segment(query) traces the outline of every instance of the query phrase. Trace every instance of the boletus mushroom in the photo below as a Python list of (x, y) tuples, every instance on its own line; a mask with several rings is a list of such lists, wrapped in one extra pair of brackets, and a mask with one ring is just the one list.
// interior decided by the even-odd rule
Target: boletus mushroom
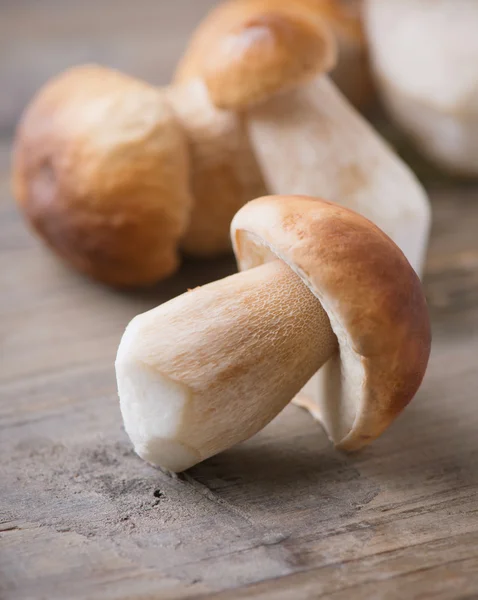
[(320, 420), (332, 441), (342, 450), (358, 450), (379, 436), (414, 396), (425, 373), (430, 350), (430, 324), (420, 280), (397, 245), (369, 220), (343, 207), (325, 201), (301, 196), (266, 197), (250, 202), (237, 213), (230, 229), (240, 273), (188, 292), (132, 320), (122, 338), (115, 363), (121, 410), (125, 426), (137, 453), (148, 462), (174, 472), (181, 471), (256, 434), (284, 408), (319, 369), (323, 375), (314, 394), (314, 415)]
[(315, 9), (320, 3), (312, 0), (229, 0), (214, 10), (200, 27), (178, 71), (180, 81), (195, 77), (201, 77), (207, 86), (211, 100), (217, 107), (241, 113), (269, 194), (301, 194), (323, 197), (357, 211), (374, 222), (397, 243), (417, 272), (422, 273), (430, 226), (430, 208), (426, 193), (413, 173), (347, 101), (325, 73), (334, 67), (336, 60), (336, 44), (331, 28), (321, 12)]

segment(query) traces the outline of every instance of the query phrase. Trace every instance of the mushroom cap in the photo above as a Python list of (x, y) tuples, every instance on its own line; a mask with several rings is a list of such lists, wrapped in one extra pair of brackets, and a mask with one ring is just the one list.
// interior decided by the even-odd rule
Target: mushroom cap
[(300, 196), (275, 196), (251, 201), (237, 213), (231, 225), (231, 235), (240, 270), (249, 269), (279, 257), (293, 269), (319, 300), (326, 311), (339, 342), (339, 352), (324, 365), (323, 386), (319, 394), (319, 417), (331, 439), (343, 450), (355, 450), (369, 443), (383, 432), (413, 397), (421, 384), (429, 358), (431, 338), (427, 306), (419, 279), (401, 251), (389, 237), (367, 219), (336, 204)]
[(307, 6), (281, 0), (232, 0), (221, 5), (212, 11), (196, 32), (189, 49), (178, 69), (177, 80), (182, 81), (197, 77), (204, 78), (213, 102), (219, 108), (241, 110), (265, 100), (276, 93), (290, 88), (310, 79), (317, 74), (330, 70), (335, 65), (336, 49), (334, 38), (327, 23)]
[(188, 184), (188, 145), (163, 92), (146, 84), (112, 70), (96, 66), (82, 66), (68, 71), (46, 84), (27, 109), (17, 131), (13, 165), (13, 183), (15, 196), (26, 218), (59, 256), (82, 272), (105, 283), (121, 286), (150, 284), (174, 272), (178, 265), (177, 246), (188, 224), (192, 204)]

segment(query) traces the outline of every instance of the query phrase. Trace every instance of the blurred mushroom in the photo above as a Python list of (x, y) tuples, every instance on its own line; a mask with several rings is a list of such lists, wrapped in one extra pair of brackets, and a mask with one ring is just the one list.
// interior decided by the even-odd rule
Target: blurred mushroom
[(365, 14), (372, 58), (378, 84), (387, 107), (395, 121), (414, 139), (421, 150), (439, 165), (458, 174), (478, 176), (478, 2), (471, 0), (366, 0)]
[(82, 272), (107, 283), (118, 285), (153, 282), (174, 272), (178, 264), (177, 248), (188, 224), (192, 203), (188, 182), (189, 158), (186, 138), (174, 115), (164, 93), (148, 85), (113, 71), (97, 67), (82, 67), (71, 70), (52, 81), (37, 96), (25, 114), (17, 134), (14, 158), (14, 187), (15, 195), (25, 215), (39, 233), (60, 256)]
[(308, 9), (302, 8), (310, 3), (249, 0), (232, 0), (219, 6), (200, 27), (180, 71), (180, 79), (196, 76), (203, 77), (215, 106), (242, 113), (269, 193), (319, 195), (357, 211), (373, 221), (399, 245), (417, 272), (421, 273), (427, 244), (430, 222), (430, 211), (426, 193), (414, 175), (355, 110), (349, 104), (324, 73), (333, 67), (335, 58), (335, 43), (327, 24)]
[(238, 263), (243, 272), (185, 294), (134, 319), (125, 330), (115, 364), (124, 425), (137, 453), (146, 461), (177, 473), (253, 435), (275, 417), (323, 364), (322, 388), (316, 390), (315, 412), (334, 443), (344, 450), (358, 450), (380, 435), (414, 396), (424, 375), (430, 351), (430, 329), (427, 309), (419, 279), (397, 246), (370, 221), (335, 204), (309, 197), (262, 197), (244, 206), (233, 220), (231, 232)]

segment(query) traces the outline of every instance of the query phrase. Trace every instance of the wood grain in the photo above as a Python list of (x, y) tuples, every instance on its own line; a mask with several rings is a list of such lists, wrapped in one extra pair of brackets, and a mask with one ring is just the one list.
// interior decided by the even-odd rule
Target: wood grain
[[(386, 435), (362, 453), (348, 457), (331, 448), (319, 426), (300, 410), (290, 406), (256, 438), (209, 460), (174, 480), (137, 459), (123, 430), (116, 396), (113, 361), (122, 330), (132, 316), (195, 286), (233, 272), (233, 260), (187, 264), (177, 276), (148, 292), (121, 294), (93, 284), (61, 266), (25, 228), (10, 196), (8, 176), (10, 143), (6, 136), (0, 147), (0, 599), (47, 599), (248, 598), (283, 600), (303, 598), (361, 599), (398, 598), (474, 598), (478, 596), (478, 188), (470, 183), (431, 187), (435, 220), (425, 284), (433, 322), (434, 343), (429, 371), (417, 398)], [(193, 22), (210, 2), (116, 2), (114, 12), (105, 0), (88, 3), (88, 10), (79, 10), (80, 2), (2, 0), (0, 39), (9, 54), (0, 53), (0, 80), (14, 90), (11, 98), (0, 97), (0, 128), (11, 131), (20, 106), (39, 82), (80, 55), (99, 60), (110, 57), (139, 74), (152, 73), (157, 63), (158, 81), (168, 76)], [(87, 31), (92, 39), (80, 53), (76, 44)]]

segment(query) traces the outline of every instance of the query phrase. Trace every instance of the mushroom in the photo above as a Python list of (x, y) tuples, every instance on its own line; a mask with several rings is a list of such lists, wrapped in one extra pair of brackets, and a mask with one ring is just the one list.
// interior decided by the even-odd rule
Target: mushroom
[(390, 113), (396, 122), (414, 139), (421, 150), (439, 165), (458, 174), (478, 176), (478, 3), (472, 0), (437, 0), (433, 2), (426, 0), (367, 0), (365, 13), (371, 53), (378, 86)]
[(292, 17), (301, 15), (322, 25), (326, 24), (333, 34), (338, 46), (338, 60), (330, 76), (350, 102), (359, 108), (365, 108), (374, 96), (374, 88), (369, 65), (367, 44), (364, 32), (361, 12), (363, 0), (234, 0), (217, 6), (200, 25), (194, 35), (180, 63), (176, 73), (176, 82), (183, 82), (195, 77), (199, 72), (207, 67), (207, 58), (228, 25), (233, 25), (237, 15), (249, 10), (251, 14), (274, 12), (286, 13)]
[(422, 271), (430, 224), (430, 210), (426, 193), (414, 175), (370, 126), (347, 102), (324, 72), (333, 67), (335, 54), (334, 40), (326, 23), (310, 10), (310, 2), (283, 2), (271, 0), (231, 0), (214, 11), (200, 29), (179, 72), (181, 81), (188, 77), (201, 77), (207, 85), (212, 102), (218, 107), (243, 113), (247, 129), (269, 193), (319, 195), (357, 211), (373, 221), (399, 245), (418, 273)]
[(174, 88), (159, 89), (113, 70), (97, 66), (83, 66), (71, 69), (46, 84), (28, 107), (17, 130), (13, 164), (13, 183), (15, 196), (27, 219), (44, 239), (66, 262), (97, 280), (117, 286), (148, 285), (167, 277), (179, 267), (179, 249), (193, 256), (207, 257), (230, 251), (229, 226), (235, 212), (249, 200), (266, 192), (244, 125), (237, 114), (219, 110), (211, 103), (205, 85), (199, 79)]
[(430, 350), (430, 328), (426, 302), (417, 275), (395, 243), (366, 218), (333, 203), (301, 196), (266, 197), (250, 202), (237, 213), (230, 229), (240, 273), (188, 292), (132, 320), (121, 339), (116, 361), (117, 383), (125, 428), (141, 458), (174, 473), (185, 469), (254, 435), (279, 413), (321, 366), (323, 388), (317, 389), (315, 412), (332, 441), (342, 450), (358, 450), (380, 435), (414, 396), (424, 376)]

